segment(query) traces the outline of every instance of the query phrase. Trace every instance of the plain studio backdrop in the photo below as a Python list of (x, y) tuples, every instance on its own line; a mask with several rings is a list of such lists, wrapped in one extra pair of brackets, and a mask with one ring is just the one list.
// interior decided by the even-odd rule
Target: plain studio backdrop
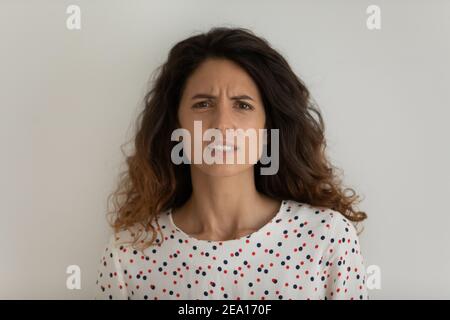
[[(360, 238), (366, 266), (377, 266), (381, 272), (381, 288), (368, 291), (371, 299), (410, 298), (450, 298), (450, 208), (450, 155), (448, 139), (450, 135), (450, 1), (421, 1), (199, 1), (147, 1), (143, 0), (123, 1), (34, 1), (2, 0), (0, 4), (0, 128), (1, 150), (0, 298), (92, 299), (102, 249), (111, 231), (106, 222), (106, 198), (115, 185), (124, 160), (119, 146), (132, 137), (133, 125), (153, 71), (166, 60), (169, 49), (178, 41), (214, 26), (246, 27), (265, 38), (284, 55), (296, 73), (305, 81), (325, 117), (329, 156), (335, 165), (343, 169), (345, 183), (364, 197), (359, 207), (369, 215)], [(66, 26), (68, 5), (78, 5), (81, 10), (81, 30), (69, 30)], [(67, 268), (75, 264), (81, 269), (81, 290), (66, 288)], [(376, 4), (381, 10), (381, 29), (370, 30), (366, 24), (369, 15), (365, 9)]]

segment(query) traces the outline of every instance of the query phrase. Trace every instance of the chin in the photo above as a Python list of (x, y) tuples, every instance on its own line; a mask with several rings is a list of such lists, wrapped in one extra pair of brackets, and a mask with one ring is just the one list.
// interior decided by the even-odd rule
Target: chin
[(209, 176), (220, 177), (229, 177), (233, 176), (238, 175), (249, 170), (253, 170), (253, 165), (243, 164), (214, 164), (210, 165), (199, 165), (193, 166), (204, 174)]

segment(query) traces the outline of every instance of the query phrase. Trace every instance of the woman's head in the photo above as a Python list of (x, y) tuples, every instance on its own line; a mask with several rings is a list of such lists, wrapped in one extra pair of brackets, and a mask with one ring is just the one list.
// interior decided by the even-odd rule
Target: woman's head
[[(265, 128), (265, 111), (258, 87), (245, 70), (231, 60), (220, 57), (207, 57), (187, 79), (183, 90), (178, 108), (178, 119), (180, 127), (188, 131), (190, 138), (187, 142), (186, 155), (191, 164), (191, 170), (201, 170), (204, 174), (214, 176), (232, 176), (248, 170), (251, 174), (247, 177), (253, 177), (253, 166), (260, 157), (262, 150), (256, 149), (261, 144), (259, 132)], [(192, 161), (196, 143), (202, 147), (197, 155), (198, 163)], [(213, 133), (212, 129), (216, 129), (217, 137), (212, 138)], [(237, 161), (240, 153), (244, 161)], [(249, 157), (251, 152), (254, 156), (253, 161)], [(208, 154), (212, 158), (206, 163)], [(213, 157), (217, 157), (216, 162), (212, 162)], [(195, 131), (195, 124), (200, 130)]]
[[(225, 134), (225, 129), (278, 129), (279, 137), (278, 151), (279, 155), (279, 169), (275, 175), (260, 175), (261, 163), (237, 165), (200, 165), (196, 168), (210, 175), (229, 175), (238, 174), (244, 170), (254, 170), (254, 181), (258, 191), (277, 200), (289, 199), (339, 211), (351, 221), (361, 221), (366, 218), (365, 213), (355, 210), (355, 204), (359, 198), (352, 189), (343, 187), (335, 168), (329, 162), (325, 153), (326, 145), (323, 120), (319, 111), (312, 102), (308, 89), (292, 70), (286, 60), (263, 39), (242, 28), (214, 28), (206, 33), (190, 37), (176, 44), (170, 51), (167, 61), (161, 66), (152, 86), (145, 98), (145, 107), (137, 120), (137, 132), (135, 137), (133, 154), (127, 156), (127, 170), (123, 173), (117, 190), (112, 194), (115, 218), (113, 225), (116, 231), (129, 228), (139, 224), (152, 233), (152, 239), (143, 246), (153, 243), (157, 235), (152, 225), (157, 214), (167, 209), (183, 205), (192, 194), (190, 164), (174, 164), (171, 158), (172, 149), (179, 143), (171, 140), (174, 129), (183, 128), (192, 133), (194, 120), (202, 121), (203, 130), (215, 127)], [(270, 134), (267, 143), (271, 145)]]

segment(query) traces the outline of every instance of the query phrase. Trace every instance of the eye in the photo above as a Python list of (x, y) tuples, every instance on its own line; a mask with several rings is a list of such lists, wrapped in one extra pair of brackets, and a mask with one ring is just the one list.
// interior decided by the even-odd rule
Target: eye
[(208, 107), (209, 107), (210, 102), (208, 101), (203, 101), (199, 102), (193, 105), (193, 108), (200, 109), (204, 109)]
[(253, 110), (254, 108), (253, 106), (247, 103), (243, 102), (238, 102), (239, 108), (239, 109), (246, 110)]

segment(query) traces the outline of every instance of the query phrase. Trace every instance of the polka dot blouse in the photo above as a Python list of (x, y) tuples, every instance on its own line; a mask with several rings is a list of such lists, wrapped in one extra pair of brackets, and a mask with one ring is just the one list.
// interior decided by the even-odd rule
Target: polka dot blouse
[(285, 199), (276, 215), (269, 222), (255, 232), (237, 239), (218, 241), (196, 239), (185, 233), (174, 224), (170, 209), (158, 215), (158, 221), (164, 237), (164, 242), (159, 235), (155, 244), (141, 252), (122, 242), (132, 240), (132, 231), (122, 231), (116, 235), (112, 235), (102, 254), (97, 277), (95, 299), (237, 299), (368, 299), (365, 281), (365, 271), (357, 234), (353, 224), (337, 211)]

